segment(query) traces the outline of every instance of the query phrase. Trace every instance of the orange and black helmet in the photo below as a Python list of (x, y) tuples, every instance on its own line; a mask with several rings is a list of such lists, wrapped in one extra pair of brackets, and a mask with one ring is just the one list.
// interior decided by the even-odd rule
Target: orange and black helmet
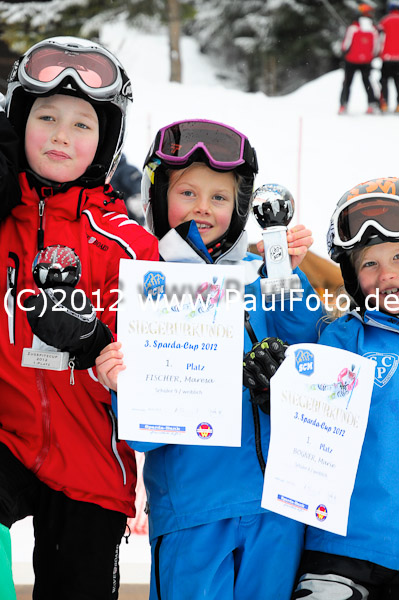
[(358, 6), (358, 11), (360, 15), (365, 16), (372, 16), (374, 12), (374, 7), (371, 5), (367, 3), (360, 3)]
[(389, 242), (399, 242), (399, 177), (389, 177), (370, 180), (359, 184), (347, 191), (340, 199), (332, 216), (327, 237), (328, 251), (331, 259), (340, 264), (342, 274), (346, 288), (359, 305), (364, 301), (350, 257), (351, 252), (366, 246)]

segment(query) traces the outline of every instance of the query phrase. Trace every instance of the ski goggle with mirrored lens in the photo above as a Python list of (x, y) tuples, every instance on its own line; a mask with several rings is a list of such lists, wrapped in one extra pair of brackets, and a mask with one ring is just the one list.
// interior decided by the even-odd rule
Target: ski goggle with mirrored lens
[(45, 93), (52, 90), (68, 76), (72, 77), (81, 90), (93, 99), (106, 100), (121, 92), (123, 85), (121, 72), (112, 57), (105, 49), (97, 48), (73, 48), (53, 43), (48, 43), (35, 48), (23, 57), (18, 68), (17, 77), (24, 89), (39, 93)]
[(334, 244), (345, 249), (350, 249), (357, 243), (361, 241), (363, 235), (368, 227), (372, 227), (388, 238), (399, 238), (399, 200), (397, 196), (388, 194), (380, 195), (368, 194), (366, 195), (358, 196), (344, 204), (342, 208), (338, 208), (333, 218), (334, 232)]
[(256, 173), (258, 169), (256, 154), (246, 137), (235, 129), (220, 123), (206, 120), (187, 120), (174, 123), (159, 130), (151, 152), (170, 165), (185, 165), (199, 148), (205, 153), (211, 167), (223, 170), (231, 170), (245, 163)]

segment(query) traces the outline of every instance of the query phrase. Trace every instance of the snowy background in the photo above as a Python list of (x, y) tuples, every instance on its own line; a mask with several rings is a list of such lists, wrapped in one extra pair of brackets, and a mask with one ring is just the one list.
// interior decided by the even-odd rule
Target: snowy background
[[(282, 184), (290, 190), (296, 201), (296, 213), (292, 223), (304, 223), (312, 230), (315, 241), (312, 250), (327, 259), (325, 238), (330, 216), (339, 198), (347, 189), (367, 179), (397, 175), (397, 145), (399, 126), (399, 114), (366, 115), (366, 96), (359, 74), (354, 77), (348, 116), (337, 116), (343, 74), (340, 70), (327, 74), (287, 96), (270, 98), (261, 93), (249, 94), (236, 89), (232, 80), (218, 78), (218, 68), (208, 58), (200, 53), (195, 41), (190, 38), (182, 38), (183, 84), (169, 83), (169, 46), (166, 32), (152, 35), (129, 29), (122, 22), (106, 24), (101, 33), (101, 42), (117, 55), (132, 79), (134, 102), (129, 115), (127, 140), (125, 150), (128, 161), (141, 168), (152, 140), (159, 128), (176, 120), (191, 118), (205, 118), (226, 123), (245, 133), (257, 151), (260, 169), (255, 186), (273, 182)], [(127, 545), (123, 542), (121, 548), (121, 583), (145, 583), (149, 581), (149, 547), (145, 536), (137, 536)], [(16, 584), (33, 583), (31, 562), (33, 543), (31, 520), (26, 519), (12, 527), (14, 574)], [(250, 241), (260, 240), (260, 230), (255, 222), (249, 221)], [(396, 109), (396, 97), (391, 87), (390, 110)], [(378, 90), (378, 71), (372, 70), (372, 80)]]
[[(338, 116), (339, 100), (343, 78), (343, 70), (332, 72), (304, 86), (292, 94), (281, 97), (267, 97), (262, 93), (245, 93), (235, 89), (226, 89), (218, 79), (216, 69), (206, 56), (200, 54), (193, 39), (183, 37), (181, 47), (183, 63), (183, 84), (169, 83), (168, 40), (167, 35), (146, 35), (134, 30), (127, 30), (122, 26), (109, 25), (103, 29), (102, 42), (118, 55), (132, 79), (134, 100), (129, 118), (128, 138), (124, 149), (129, 161), (141, 168), (147, 152), (155, 134), (159, 128), (176, 120), (188, 118), (206, 118), (220, 121), (233, 126), (247, 135), (257, 152), (260, 169), (255, 186), (271, 182), (280, 183), (290, 190), (296, 201), (296, 212), (293, 222), (302, 222), (313, 230), (315, 242), (312, 251), (327, 258), (325, 238), (330, 217), (340, 196), (355, 184), (372, 178), (398, 175), (397, 139), (399, 128), (399, 114), (366, 115), (367, 100), (359, 72), (355, 75), (349, 103), (349, 116)], [(251, 241), (260, 239), (260, 231), (257, 225), (251, 222), (249, 228)], [(396, 95), (390, 87), (390, 109), (396, 108)], [(373, 69), (372, 80), (377, 91), (379, 72)]]

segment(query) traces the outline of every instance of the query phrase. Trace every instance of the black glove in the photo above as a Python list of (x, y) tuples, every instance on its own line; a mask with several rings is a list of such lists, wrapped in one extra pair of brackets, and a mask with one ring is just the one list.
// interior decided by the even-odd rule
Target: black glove
[(112, 334), (108, 327), (97, 318), (94, 308), (84, 292), (69, 286), (60, 286), (56, 288), (46, 288), (39, 294), (30, 296), (25, 300), (24, 305), (27, 310), (27, 318), (33, 332), (37, 337), (47, 344), (55, 347), (62, 351), (68, 351), (74, 359), (76, 369), (85, 369), (94, 366), (96, 357), (105, 346), (113, 340)]
[(285, 352), (288, 345), (277, 338), (270, 337), (264, 339), (260, 342), (255, 343), (250, 352), (244, 355), (243, 368), (243, 384), (250, 390), (251, 398), (251, 402), (258, 405), (265, 414), (270, 414), (270, 379), (274, 374), (285, 358)]

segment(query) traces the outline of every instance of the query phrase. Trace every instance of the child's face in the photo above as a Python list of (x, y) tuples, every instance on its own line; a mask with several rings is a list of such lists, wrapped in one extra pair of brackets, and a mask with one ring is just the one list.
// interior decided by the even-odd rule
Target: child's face
[[(378, 296), (380, 310), (388, 313), (399, 314), (399, 243), (394, 243), (388, 242), (367, 247), (358, 260), (356, 264), (356, 269), (360, 286), (363, 293), (366, 297), (371, 294), (376, 294), (377, 287), (379, 289)], [(370, 297), (369, 305), (375, 306), (376, 302)], [(390, 293), (389, 304), (385, 305), (385, 300)]]
[(168, 218), (170, 227), (174, 228), (180, 224), (191, 220), (195, 221), (202, 239), (206, 245), (220, 238), (228, 230), (235, 205), (235, 194), (236, 186), (233, 172), (220, 173), (214, 171), (205, 165), (201, 164), (194, 164), (185, 169), (172, 171), (170, 176), (168, 192)]
[(61, 183), (74, 180), (82, 175), (93, 160), (97, 149), (99, 138), (99, 131), (98, 118), (96, 112), (90, 103), (80, 98), (63, 95), (55, 95), (36, 99), (32, 107), (27, 121), (25, 137), (25, 151), (28, 162), (32, 170), (44, 178)]

